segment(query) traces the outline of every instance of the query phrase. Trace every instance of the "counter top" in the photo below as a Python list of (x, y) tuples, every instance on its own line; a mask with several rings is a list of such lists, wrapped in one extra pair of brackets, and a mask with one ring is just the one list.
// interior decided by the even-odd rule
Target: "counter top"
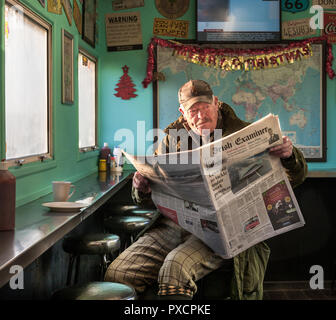
[(117, 175), (112, 174), (107, 179), (100, 173), (94, 173), (74, 183), (76, 190), (74, 194), (71, 198), (71, 201), (79, 201), (88, 203), (88, 206), (75, 213), (68, 213), (52, 212), (41, 204), (54, 201), (51, 193), (36, 200), (16, 208), (16, 226), (14, 231), (0, 231), (0, 287), (6, 284), (12, 275), (9, 272), (11, 265), (21, 265), (23, 268), (27, 266), (94, 212), (106, 202), (130, 180), (135, 171), (125, 171)]

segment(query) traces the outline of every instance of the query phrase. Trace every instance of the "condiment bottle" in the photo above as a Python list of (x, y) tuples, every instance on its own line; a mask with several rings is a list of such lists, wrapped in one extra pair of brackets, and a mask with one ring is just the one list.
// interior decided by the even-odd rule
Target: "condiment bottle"
[(104, 159), (100, 159), (99, 162), (99, 171), (107, 171), (107, 169), (106, 160)]
[(100, 157), (98, 158), (103, 159), (105, 159), (107, 162), (109, 154), (111, 154), (111, 149), (109, 147), (107, 142), (104, 142), (104, 146), (101, 148), (100, 153)]
[(0, 161), (0, 231), (6, 231), (15, 229), (15, 212), (16, 190), (16, 177), (12, 173), (8, 171), (8, 167), (6, 163)]

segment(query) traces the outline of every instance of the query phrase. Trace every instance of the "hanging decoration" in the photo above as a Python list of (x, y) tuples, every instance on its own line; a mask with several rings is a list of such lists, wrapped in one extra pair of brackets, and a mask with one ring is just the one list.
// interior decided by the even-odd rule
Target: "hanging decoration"
[(126, 65), (122, 67), (122, 69), (124, 73), (120, 79), (115, 90), (118, 92), (114, 95), (123, 99), (124, 100), (128, 100), (137, 96), (138, 95), (133, 93), (136, 91), (135, 86), (132, 80), (128, 74), (129, 67)]
[(309, 58), (312, 54), (310, 43), (325, 41), (327, 44), (326, 71), (330, 79), (335, 78), (335, 73), (332, 67), (333, 56), (332, 51), (332, 47), (327, 37), (323, 36), (292, 42), (285, 46), (277, 46), (267, 47), (260, 49), (243, 49), (221, 48), (209, 48), (192, 45), (185, 45), (175, 41), (153, 38), (148, 46), (147, 74), (142, 83), (145, 89), (153, 79), (154, 63), (154, 53), (155, 45), (174, 49), (174, 55), (188, 61), (193, 63), (221, 69), (227, 71), (245, 70), (246, 71), (277, 67), (281, 65), (289, 63), (291, 64), (304, 58)]

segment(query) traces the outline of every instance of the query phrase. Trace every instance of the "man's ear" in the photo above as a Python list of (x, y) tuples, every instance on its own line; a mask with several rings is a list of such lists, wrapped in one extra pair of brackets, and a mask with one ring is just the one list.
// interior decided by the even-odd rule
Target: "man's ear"
[(219, 101), (217, 96), (214, 96), (214, 100), (213, 100), (215, 105), (218, 106), (218, 101)]

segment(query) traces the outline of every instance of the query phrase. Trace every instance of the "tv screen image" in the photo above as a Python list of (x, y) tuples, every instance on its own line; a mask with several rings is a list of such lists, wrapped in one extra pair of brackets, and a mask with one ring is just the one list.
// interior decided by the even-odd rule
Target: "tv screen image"
[(280, 25), (280, 0), (197, 0), (197, 41), (216, 42), (276, 42), (281, 40)]

